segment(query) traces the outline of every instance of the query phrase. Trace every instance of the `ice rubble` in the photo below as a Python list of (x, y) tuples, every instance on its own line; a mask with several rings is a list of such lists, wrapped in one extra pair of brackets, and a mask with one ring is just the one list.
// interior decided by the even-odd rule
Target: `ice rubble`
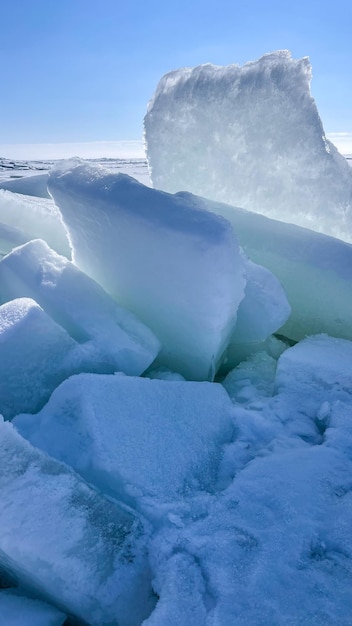
[[(52, 325), (57, 327), (63, 336), (67, 334), (74, 339), (75, 350), (71, 349), (66, 359), (66, 371), (72, 374), (81, 371), (90, 371), (110, 373), (120, 371), (134, 375), (142, 374), (154, 360), (159, 350), (159, 343), (151, 331), (131, 313), (123, 309), (93, 280), (82, 272), (68, 260), (51, 250), (44, 241), (35, 240), (15, 249), (0, 261), (0, 301), (5, 302), (14, 298), (28, 297), (36, 301), (53, 320)], [(22, 347), (18, 345), (16, 356), (19, 366), (23, 360), (26, 343)], [(29, 333), (31, 347), (34, 351), (36, 338)], [(67, 342), (63, 349), (68, 350)], [(44, 347), (38, 347), (43, 353)]]
[(233, 230), (228, 222), (206, 211), (191, 208), (183, 199), (153, 190), (122, 174), (114, 174), (78, 161), (64, 163), (50, 172), (48, 188), (61, 211), (72, 244), (74, 261), (79, 267), (103, 286), (119, 303), (135, 313), (153, 330), (162, 343), (160, 362), (190, 379), (199, 380), (212, 380), (235, 324), (238, 306), (243, 298), (245, 283), (243, 262)]
[[(352, 424), (351, 420), (352, 384), (340, 385), (339, 381), (349, 375), (352, 342), (321, 336), (309, 339), (285, 351), (279, 360), (277, 377), (275, 361), (262, 352), (229, 374), (226, 387), (236, 401), (234, 418), (236, 437), (225, 449), (218, 484), (219, 491), (215, 496), (203, 494), (194, 499), (190, 507), (180, 503), (177, 512), (177, 526), (163, 528), (154, 537), (150, 554), (155, 575), (154, 586), (160, 597), (157, 607), (145, 625), (191, 624), (194, 618), (210, 625), (242, 623), (250, 626), (308, 623), (313, 626), (342, 624), (348, 626), (352, 608), (350, 588), (352, 582), (351, 497), (351, 476)], [(331, 364), (324, 365), (327, 356)]]
[[(251, 260), (267, 268), (277, 277), (284, 288), (292, 310), (290, 316), (279, 332), (293, 340), (297, 341), (310, 334), (323, 333), (347, 339), (352, 339), (352, 246), (337, 239), (292, 224), (288, 224), (229, 205), (211, 201), (188, 193), (179, 193), (190, 205), (211, 211), (224, 217), (231, 223), (237, 235), (241, 246)], [(270, 306), (274, 307), (274, 291), (270, 291)]]
[(101, 376), (90, 374), (83, 374), (66, 380), (53, 394), (49, 402), (38, 415), (17, 416), (13, 423), (25, 438), (54, 457), (70, 465), (87, 480), (105, 492), (143, 510), (149, 516), (158, 516), (157, 505), (191, 496), (195, 491), (212, 490), (223, 447), (233, 436), (232, 404), (222, 386), (217, 384), (143, 379), (124, 376)]
[(85, 483), (67, 466), (56, 461), (34, 448), (18, 434), (10, 423), (1, 421), (0, 426), (0, 483), (1, 491), (0, 514), (0, 565), (14, 576), (24, 586), (34, 590), (66, 612), (80, 618), (93, 625), (116, 624), (123, 626), (137, 626), (149, 614), (155, 603), (151, 589), (146, 549), (149, 530), (143, 521), (133, 512), (105, 499)]
[(326, 138), (316, 105), (310, 93), (311, 68), (308, 57), (294, 61), (288, 51), (278, 51), (265, 55), (255, 62), (247, 63), (242, 67), (235, 65), (224, 67), (208, 64), (193, 68), (180, 69), (166, 74), (160, 81), (145, 118), (145, 134), (149, 166), (154, 187), (170, 192), (185, 190), (215, 200), (228, 203), (284, 221), (307, 227), (352, 242), (352, 172), (346, 161)]

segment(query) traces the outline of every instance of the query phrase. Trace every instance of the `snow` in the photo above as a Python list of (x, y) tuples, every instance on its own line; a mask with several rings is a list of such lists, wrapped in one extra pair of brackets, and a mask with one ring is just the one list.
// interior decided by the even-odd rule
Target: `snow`
[(63, 626), (66, 619), (66, 615), (45, 603), (38, 600), (26, 597), (13, 590), (0, 590), (0, 615), (3, 626)]
[(293, 340), (298, 341), (311, 334), (323, 333), (347, 339), (352, 339), (352, 329), (350, 321), (352, 316), (352, 246), (337, 239), (292, 224), (288, 224), (232, 206), (212, 201), (185, 193), (178, 194), (194, 206), (214, 212), (230, 221), (238, 237), (240, 245), (251, 260), (269, 269), (278, 279), (285, 290), (291, 309), (291, 316), (278, 332)]
[(79, 161), (72, 161), (57, 167), (50, 172), (48, 188), (61, 212), (68, 231), (73, 251), (73, 260), (81, 269), (96, 280), (123, 306), (132, 311), (153, 330), (163, 345), (159, 358), (161, 364), (193, 380), (212, 380), (235, 324), (238, 305), (243, 298), (245, 283), (243, 264), (236, 238), (229, 223), (209, 212), (190, 207), (187, 201), (146, 187), (126, 175), (110, 173)]
[[(159, 343), (151, 331), (131, 313), (119, 307), (101, 287), (64, 257), (51, 250), (44, 241), (35, 240), (15, 249), (0, 261), (0, 299), (4, 302), (20, 297), (29, 297), (36, 301), (56, 323), (60, 325), (79, 345), (71, 356), (70, 372), (85, 371), (94, 371), (110, 373), (117, 371), (139, 375), (153, 362), (159, 350)], [(35, 344), (35, 335), (30, 341)]]
[(20, 436), (9, 422), (1, 422), (0, 427), (0, 480), (1, 492), (0, 515), (0, 564), (12, 573), (23, 585), (39, 591), (41, 596), (65, 611), (97, 626), (108, 623), (129, 626), (139, 625), (152, 609), (155, 602), (151, 593), (149, 571), (146, 552), (149, 531), (142, 520), (133, 512), (105, 499), (85, 483), (70, 469), (34, 448)]
[(307, 57), (298, 60), (292, 59), (289, 51), (279, 51), (264, 55), (260, 60), (243, 65), (215, 66), (210, 64), (176, 70), (167, 74), (160, 80), (145, 117), (145, 135), (148, 160), (153, 186), (168, 192), (187, 191), (308, 228), (352, 242), (352, 172), (345, 160), (325, 135), (315, 102), (310, 93), (311, 67)]
[(145, 379), (123, 376), (106, 376), (83, 374), (66, 380), (53, 394), (49, 402), (38, 415), (17, 416), (13, 422), (22, 435), (52, 456), (68, 464), (99, 489), (155, 517), (159, 515), (158, 504), (191, 497), (194, 492), (212, 490), (224, 446), (233, 436), (232, 404), (222, 386), (218, 384)]

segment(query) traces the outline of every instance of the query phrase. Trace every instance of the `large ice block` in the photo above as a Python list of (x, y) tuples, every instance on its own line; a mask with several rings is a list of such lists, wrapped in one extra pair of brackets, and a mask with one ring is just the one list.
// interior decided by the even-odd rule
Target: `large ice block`
[(66, 612), (74, 615), (95, 626), (135, 626), (142, 623), (154, 606), (147, 555), (148, 528), (139, 516), (100, 495), (75, 474), (71, 469), (34, 448), (17, 433), (11, 423), (0, 421), (0, 487), (1, 491), (0, 510), (0, 565), (21, 583)]
[(10, 418), (22, 411), (34, 412), (38, 411), (48, 399), (53, 390), (67, 377), (76, 370), (72, 365), (76, 342), (67, 334), (65, 330), (51, 319), (36, 302), (27, 298), (20, 298), (0, 306), (0, 413), (6, 418)]
[(279, 280), (286, 292), (292, 311), (288, 320), (282, 327), (279, 332), (294, 340), (299, 340), (310, 334), (325, 333), (337, 337), (352, 339), (352, 246), (337, 239), (292, 224), (288, 224), (229, 205), (211, 201), (186, 193), (177, 194), (196, 206), (221, 215), (231, 222), (239, 240), (241, 246), (252, 261), (269, 269)]
[(154, 187), (170, 192), (185, 190), (221, 202), (225, 202), (287, 222), (310, 228), (352, 242), (352, 169), (325, 135), (315, 102), (310, 93), (311, 68), (308, 57), (298, 60), (292, 59), (289, 51), (278, 51), (266, 55), (254, 62), (224, 67), (209, 64), (172, 71), (162, 78), (149, 105), (145, 120), (145, 134), (149, 166)]
[(148, 188), (126, 175), (110, 173), (79, 161), (70, 161), (56, 167), (50, 172), (48, 188), (60, 209), (69, 234), (75, 264), (96, 280), (122, 305), (136, 313), (155, 333), (162, 343), (160, 358), (162, 364), (194, 380), (212, 379), (235, 324), (238, 306), (243, 297), (245, 283), (243, 264), (236, 238), (228, 222), (208, 212), (191, 207), (186, 200)]
[(64, 626), (66, 619), (66, 615), (57, 609), (44, 602), (36, 599), (29, 598), (20, 593), (16, 590), (8, 589), (0, 590), (0, 619), (3, 626)]
[(192, 495), (196, 491), (211, 489), (215, 481), (223, 445), (233, 437), (233, 406), (222, 386), (216, 383), (156, 380), (118, 375), (113, 376), (82, 374), (66, 381), (54, 392), (48, 403), (39, 414), (16, 416), (14, 423), (24, 437), (56, 458), (70, 465), (85, 478), (105, 492), (135, 505), (140, 501), (150, 508), (150, 515), (157, 514), (156, 502), (168, 502)]
[[(81, 371), (94, 371), (108, 373), (123, 371), (128, 374), (139, 375), (152, 363), (159, 350), (159, 342), (150, 330), (131, 313), (121, 308), (99, 285), (70, 262), (50, 249), (44, 241), (34, 240), (14, 250), (0, 261), (0, 300), (4, 301), (23, 296), (31, 297), (59, 324), (80, 344), (80, 353), (76, 355), (80, 363)], [(70, 373), (79, 371), (76, 362)]]

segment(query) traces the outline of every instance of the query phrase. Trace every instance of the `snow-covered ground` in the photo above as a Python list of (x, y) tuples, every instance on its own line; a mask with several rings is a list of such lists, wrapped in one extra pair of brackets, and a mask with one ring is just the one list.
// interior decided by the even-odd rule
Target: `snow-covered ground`
[[(219, 191), (219, 179), (203, 160), (199, 170), (176, 159), (200, 133), (192, 125), (157, 149), (161, 121), (156, 114), (147, 132), (152, 175), (173, 184), (180, 177), (175, 194), (151, 188), (146, 160), (54, 161), (0, 161), (0, 414), (0, 511), (0, 624), (6, 626), (142, 626), (351, 626), (352, 606), (352, 244), (324, 234), (335, 201), (349, 190), (350, 174), (341, 155), (323, 162), (336, 173), (328, 203), (308, 229), (290, 222), (288, 204), (276, 219), (208, 198), (192, 195), (188, 180)], [(291, 133), (290, 157), (294, 175), (279, 175), (281, 200), (291, 188), (302, 201), (294, 182), (312, 158), (313, 186), (302, 189), (307, 199), (312, 196), (321, 172), (321, 121), (310, 99), (306, 78), (307, 62), (292, 64), (280, 53), (254, 65), (254, 84), (264, 87), (266, 105), (272, 89), (283, 88), (282, 104), (287, 114), (287, 73), (294, 69), (295, 88), (308, 90), (300, 101), (308, 104), (290, 121), (314, 125), (304, 157), (291, 160), (299, 134)], [(243, 74), (222, 68), (220, 81), (199, 70), (164, 78), (158, 91), (168, 100), (180, 82), (177, 104), (187, 127), (190, 102), (194, 113), (206, 90), (235, 80), (237, 94), (242, 80), (244, 105), (249, 84), (252, 95), (251, 63)], [(234, 192), (226, 149), (221, 161), (222, 193)], [(252, 169), (240, 192), (253, 201)], [(256, 147), (247, 145), (245, 158), (257, 167)], [(336, 225), (348, 240), (349, 219)], [(240, 115), (246, 135), (248, 124), (245, 105)], [(168, 102), (169, 121), (180, 122)], [(260, 89), (256, 92), (258, 112), (262, 111)], [(266, 191), (260, 183), (258, 197)]]

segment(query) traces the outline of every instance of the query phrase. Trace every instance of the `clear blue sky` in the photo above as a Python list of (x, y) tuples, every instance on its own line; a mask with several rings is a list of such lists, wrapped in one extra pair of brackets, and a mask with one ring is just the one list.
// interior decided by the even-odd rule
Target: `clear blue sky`
[(266, 52), (286, 48), (290, 49), (294, 57), (309, 56), (313, 66), (312, 92), (316, 100), (326, 131), (352, 131), (352, 46), (351, 42), (352, 0), (321, 1), (202, 0), (20, 0), (0, 0), (0, 18), (1, 22), (0, 53), (1, 62), (0, 143), (28, 143), (136, 139), (142, 137), (142, 122), (146, 107), (160, 77), (166, 72), (179, 67), (211, 62), (218, 64), (241, 63), (257, 58)]

